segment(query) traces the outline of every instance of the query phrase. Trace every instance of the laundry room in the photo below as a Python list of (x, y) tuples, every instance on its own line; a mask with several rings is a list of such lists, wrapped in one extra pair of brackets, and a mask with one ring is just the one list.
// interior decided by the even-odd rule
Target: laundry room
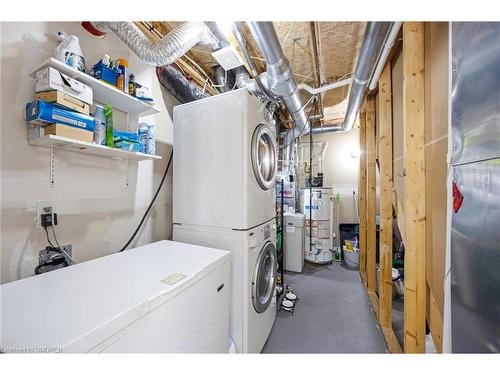
[[(387, 9), (361, 17), (351, 4), (353, 14), (281, 13), (277, 20), (266, 20), (278, 4), (246, 5), (266, 13), (221, 14), (215, 4), (191, 5), (198, 13), (188, 13), (186, 6), (171, 11), (162, 5), (113, 12), (118, 4), (87, 4), (83, 13), (55, 14), (51, 6), (35, 17), (0, 20), (1, 215), (0, 286), (0, 361), (16, 366), (25, 357), (26, 366), (57, 363), (103, 358), (113, 370), (117, 357), (136, 362), (127, 370), (153, 373), (171, 359), (182, 369), (183, 359), (162, 354), (224, 354), (229, 356), (197, 356), (191, 371), (206, 371), (203, 363), (247, 369), (270, 359), (277, 371), (322, 370), (337, 358), (349, 372), (354, 358), (344, 354), (378, 354), (400, 366), (412, 360), (417, 368), (457, 366), (462, 356), (409, 356), (405, 354), (500, 354), (500, 316), (499, 157), (500, 49), (500, 22), (455, 20), (444, 6), (439, 22), (405, 13), (388, 17)], [(495, 355), (475, 357), (487, 370), (499, 364)], [(329, 354), (313, 357), (314, 366), (296, 354)], [(144, 357), (123, 354), (156, 354), (146, 366)], [(36, 354), (68, 353), (72, 356), (49, 356)], [(370, 360), (360, 366), (371, 371)]]

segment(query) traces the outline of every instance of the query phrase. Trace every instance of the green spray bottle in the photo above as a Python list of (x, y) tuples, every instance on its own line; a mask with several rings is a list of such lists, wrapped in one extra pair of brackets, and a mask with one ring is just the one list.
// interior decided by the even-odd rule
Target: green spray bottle
[(107, 104), (104, 106), (104, 110), (106, 129), (106, 145), (109, 147), (116, 147), (114, 141), (113, 120), (113, 109), (111, 105), (112, 104)]

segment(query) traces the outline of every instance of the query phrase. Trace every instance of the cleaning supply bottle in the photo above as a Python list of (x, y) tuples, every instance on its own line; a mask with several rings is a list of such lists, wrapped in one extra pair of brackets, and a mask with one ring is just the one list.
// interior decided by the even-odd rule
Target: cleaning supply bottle
[(135, 78), (134, 74), (130, 74), (129, 79), (128, 89), (128, 93), (133, 96), (136, 96), (135, 89)]
[(147, 125), (147, 134), (146, 149), (146, 153), (148, 154), (155, 155), (155, 130), (155, 126), (153, 125)]
[(104, 108), (104, 112), (106, 128), (106, 145), (109, 147), (116, 147), (114, 141), (114, 134), (113, 125), (112, 112), (113, 110), (111, 104), (106, 104)]
[(120, 90), (123, 91), (124, 81), (124, 77), (122, 73), (119, 73), (117, 77), (116, 83), (116, 87)]
[(94, 115), (95, 122), (94, 133), (94, 143), (102, 145), (106, 145), (106, 121), (104, 113), (104, 108), (100, 105), (96, 105), (96, 109)]
[(56, 47), (54, 55), (55, 58), (76, 69), (80, 71), (85, 72), (85, 60), (80, 46), (78, 37), (73, 35), (69, 35), (64, 32), (60, 31), (57, 35), (60, 42), (58, 46)]
[(128, 93), (129, 92), (129, 88), (128, 67), (128, 62), (127, 60), (123, 58), (119, 58), (118, 60), (118, 64), (117, 64), (121, 75), (123, 76), (122, 80), (120, 80), (120, 85), (117, 80), (117, 87), (124, 92)]

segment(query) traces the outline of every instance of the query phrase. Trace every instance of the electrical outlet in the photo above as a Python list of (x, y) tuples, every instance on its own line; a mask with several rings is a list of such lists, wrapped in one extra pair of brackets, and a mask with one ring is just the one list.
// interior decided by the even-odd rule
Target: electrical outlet
[(40, 202), (36, 204), (36, 221), (38, 225), (41, 225), (41, 215), (44, 214), (52, 214), (54, 213), (56, 208), (55, 203), (56, 202)]

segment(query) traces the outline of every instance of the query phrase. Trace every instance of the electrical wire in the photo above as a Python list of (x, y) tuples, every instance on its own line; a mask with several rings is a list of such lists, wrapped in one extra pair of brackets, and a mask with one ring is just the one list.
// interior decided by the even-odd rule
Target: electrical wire
[(74, 260), (72, 258), (64, 249), (59, 243), (57, 239), (55, 229), (55, 225), (53, 225), (51, 226), (54, 238), (55, 241), (59, 250), (70, 260), (72, 264), (76, 264)]
[(48, 231), (46, 227), (43, 227), (45, 231), (47, 240), (49, 244), (49, 245), (55, 248), (57, 247), (55, 246), (54, 246), (49, 237), (49, 235)]
[(162, 187), (167, 175), (172, 161), (173, 155), (173, 151), (172, 151), (166, 168), (159, 185), (150, 203), (139, 224), (128, 241), (126, 243), (118, 252), (122, 252), (127, 249), (127, 248), (134, 239), (137, 234), (142, 226), (150, 211)]

